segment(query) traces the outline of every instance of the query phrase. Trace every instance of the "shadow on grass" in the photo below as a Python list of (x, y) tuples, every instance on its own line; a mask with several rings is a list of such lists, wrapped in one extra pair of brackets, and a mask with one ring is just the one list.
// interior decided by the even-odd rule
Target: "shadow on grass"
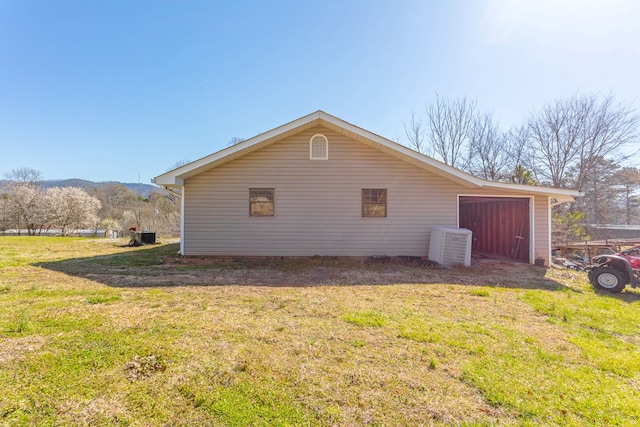
[(619, 293), (609, 293), (611, 292), (597, 290), (596, 294), (600, 296), (619, 300), (628, 303), (634, 303), (640, 301), (640, 294), (636, 291), (631, 291), (632, 288), (628, 285), (623, 292)]
[(471, 267), (443, 269), (415, 257), (386, 257), (357, 259), (341, 257), (277, 257), (257, 258), (235, 257), (182, 257), (178, 255), (179, 243), (133, 248), (129, 251), (111, 255), (91, 256), (58, 261), (37, 263), (32, 265), (73, 276), (84, 278), (113, 287), (228, 286), (232, 285), (245, 286), (297, 287), (312, 286), (345, 286), (411, 284), (451, 284), (510, 288), (576, 291), (546, 276), (546, 269), (521, 263), (517, 264), (502, 262), (480, 263)]

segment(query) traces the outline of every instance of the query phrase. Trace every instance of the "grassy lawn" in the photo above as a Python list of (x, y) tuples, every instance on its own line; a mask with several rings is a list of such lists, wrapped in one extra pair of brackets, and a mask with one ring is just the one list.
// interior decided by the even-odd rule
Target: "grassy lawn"
[(318, 258), (287, 260), (180, 259), (175, 243), (136, 248), (123, 247), (126, 241), (64, 238), (0, 237), (0, 425), (219, 425), (223, 426), (426, 425), (488, 426), (493, 425), (640, 425), (640, 291), (628, 289), (619, 296), (594, 292), (581, 272), (485, 262), (471, 268), (440, 270), (407, 263), (353, 261)]

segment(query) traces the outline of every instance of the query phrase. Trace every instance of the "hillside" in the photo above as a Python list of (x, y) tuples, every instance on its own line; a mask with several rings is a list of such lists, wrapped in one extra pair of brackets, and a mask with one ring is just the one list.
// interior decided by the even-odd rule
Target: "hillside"
[[(151, 184), (137, 183), (123, 183), (115, 181), (101, 182), (96, 182), (75, 178), (70, 179), (58, 180), (46, 180), (42, 181), (41, 185), (43, 189), (54, 187), (74, 187), (83, 188), (102, 187), (113, 184), (122, 184), (135, 194), (144, 197), (148, 197), (152, 192), (162, 191), (160, 187)], [(4, 183), (4, 180), (0, 180), (0, 185)]]

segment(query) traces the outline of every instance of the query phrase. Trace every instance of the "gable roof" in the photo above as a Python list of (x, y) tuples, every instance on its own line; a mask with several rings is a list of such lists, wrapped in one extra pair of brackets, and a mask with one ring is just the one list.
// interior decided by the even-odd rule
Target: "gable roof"
[(473, 176), (395, 142), (349, 123), (319, 110), (312, 113), (202, 158), (177, 168), (158, 176), (152, 180), (155, 184), (167, 187), (182, 187), (185, 180), (207, 170), (214, 168), (310, 128), (321, 125), (357, 141), (373, 147), (411, 164), (469, 188), (483, 188), (551, 196), (558, 203), (571, 202), (581, 193), (571, 190), (487, 181)]

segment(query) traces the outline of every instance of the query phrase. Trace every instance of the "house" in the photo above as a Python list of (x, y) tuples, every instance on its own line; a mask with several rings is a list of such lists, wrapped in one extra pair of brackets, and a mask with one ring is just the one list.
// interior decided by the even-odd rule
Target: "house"
[(572, 201), (579, 193), (568, 190), (491, 182), (479, 179), (324, 112), (318, 111), (158, 176), (153, 180), (158, 185), (181, 188), (182, 194), (181, 254), (186, 255), (276, 256), (364, 256), (387, 255), (427, 256), (431, 229), (435, 226), (469, 228), (473, 233), (473, 250), (519, 259), (532, 263), (537, 259), (549, 262), (551, 255), (550, 235), (551, 206)]

